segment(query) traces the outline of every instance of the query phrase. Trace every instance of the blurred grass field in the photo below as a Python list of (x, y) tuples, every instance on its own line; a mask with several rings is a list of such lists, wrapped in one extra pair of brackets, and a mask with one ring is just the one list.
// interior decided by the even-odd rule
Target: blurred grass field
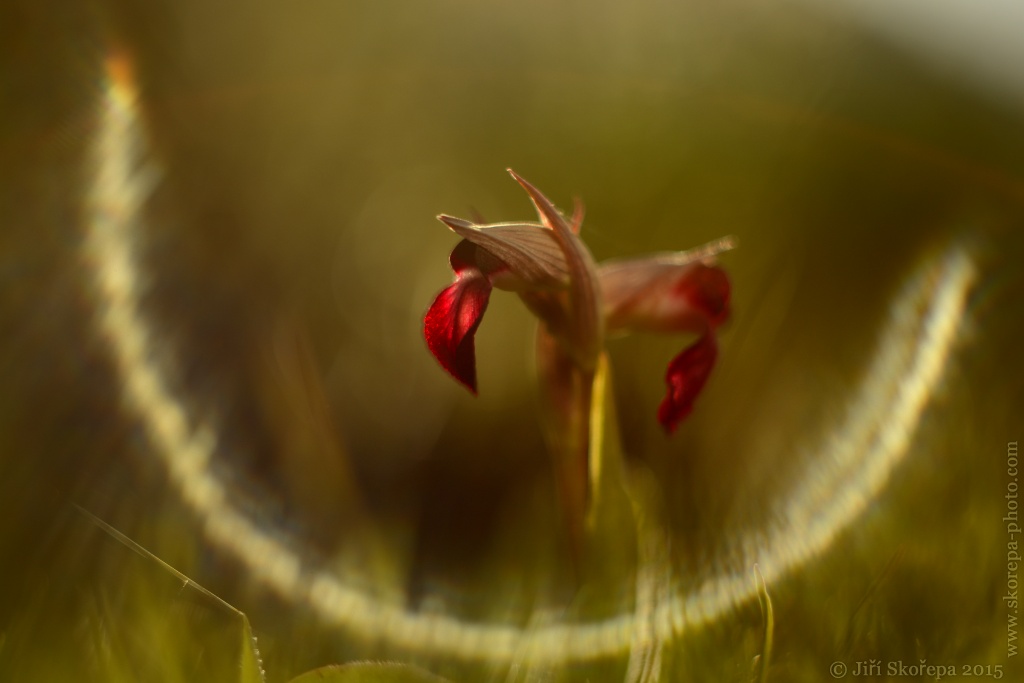
[[(737, 568), (736, 530), (768, 528), (801, 479), (832, 447), (909, 277), (949, 245), (964, 245), (976, 272), (942, 376), (887, 483), (820, 553), (768, 581), (775, 624), (766, 680), (827, 680), (831, 663), (865, 661), (1000, 666), (1007, 681), (1023, 670), (1007, 653), (1007, 452), (1021, 436), (1024, 380), (1019, 354), (1024, 168), (1024, 125), (1018, 101), (918, 61), (905, 47), (815, 6), (747, 1), (643, 3), (264, 3), (7, 3), (0, 11), (0, 595), (0, 681), (239, 680), (241, 617), (113, 538), (75, 508), (82, 506), (249, 617), (269, 681), (284, 681), (316, 667), (365, 660), (404, 661), (455, 681), (751, 680), (765, 637), (751, 566)], [(132, 67), (141, 160), (161, 178), (140, 208), (132, 256), (141, 268), (139, 309), (153, 329), (152, 354), (188, 417), (217, 427), (208, 472), (224, 486), (226, 505), (302, 563), (302, 583), (321, 570), (399, 612), (530, 630), (591, 622), (637, 609), (643, 532), (622, 530), (621, 576), (576, 592), (540, 429), (531, 355), (535, 323), (515, 298), (496, 292), (478, 337), (479, 399), (470, 397), (437, 367), (421, 339), (422, 314), (448, 280), (452, 236), (433, 216), (478, 211), (491, 220), (531, 219), (532, 207), (502, 169), (514, 167), (565, 208), (576, 194), (588, 205), (583, 235), (597, 259), (692, 247), (731, 233), (740, 247), (720, 258), (734, 284), (733, 318), (722, 334), (721, 362), (690, 419), (669, 439), (655, 421), (665, 364), (687, 341), (680, 337), (629, 337), (609, 343), (623, 456), (640, 483), (664, 543), (659, 587), (685, 594), (727, 567), (750, 577), (748, 597), (664, 642), (645, 670), (627, 646), (586, 662), (462, 657), (441, 646), (397, 644), (387, 633), (334, 624), (314, 604), (271, 590), (252, 563), (211, 539), (210, 525), (182, 493), (127, 390), (99, 321), (106, 305), (90, 284), (90, 197), (114, 54)], [(812, 530), (787, 540), (798, 549)]]

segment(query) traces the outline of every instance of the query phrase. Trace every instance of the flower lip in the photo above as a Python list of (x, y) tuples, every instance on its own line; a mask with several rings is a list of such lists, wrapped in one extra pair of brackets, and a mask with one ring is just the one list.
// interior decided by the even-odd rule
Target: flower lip
[(488, 304), (492, 287), (488, 277), (474, 264), (475, 246), (463, 240), (451, 253), (450, 262), (456, 276), (455, 282), (440, 292), (431, 305), (424, 318), (424, 337), (431, 352), (446, 371), (473, 393), (477, 393), (474, 337)]
[(658, 409), (658, 419), (664, 429), (669, 433), (673, 433), (681, 422), (692, 412), (695, 399), (702, 390), (717, 360), (717, 342), (713, 333), (708, 331), (671, 361), (666, 372), (665, 379), (668, 391)]

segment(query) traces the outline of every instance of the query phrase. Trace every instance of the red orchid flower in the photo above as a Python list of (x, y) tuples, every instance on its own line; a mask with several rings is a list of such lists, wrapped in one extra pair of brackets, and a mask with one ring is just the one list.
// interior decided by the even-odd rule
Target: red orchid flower
[(729, 315), (730, 285), (724, 271), (713, 263), (714, 255), (732, 246), (726, 239), (691, 252), (666, 253), (631, 259), (613, 260), (597, 265), (578, 235), (583, 216), (582, 206), (578, 203), (570, 223), (539, 190), (510, 170), (532, 199), (542, 222), (479, 224), (441, 214), (438, 218), (463, 238), (451, 253), (450, 262), (456, 281), (437, 296), (425, 315), (424, 334), (429, 348), (445, 370), (476, 394), (474, 337), (494, 288), (516, 291), (579, 370), (592, 371), (603, 346), (605, 332), (640, 331), (697, 333), (700, 338), (670, 362), (666, 375), (668, 392), (657, 413), (660, 423), (670, 433), (689, 414), (717, 359), (716, 329)]
[(633, 259), (602, 262), (599, 272), (609, 330), (697, 333), (700, 337), (670, 362), (665, 377), (668, 391), (659, 408), (657, 419), (668, 432), (673, 432), (680, 422), (691, 413), (694, 401), (706, 382), (717, 359), (716, 328), (727, 320), (729, 313), (730, 285), (723, 269), (707, 263), (708, 254), (729, 246), (729, 241), (723, 241), (693, 252), (657, 255)]

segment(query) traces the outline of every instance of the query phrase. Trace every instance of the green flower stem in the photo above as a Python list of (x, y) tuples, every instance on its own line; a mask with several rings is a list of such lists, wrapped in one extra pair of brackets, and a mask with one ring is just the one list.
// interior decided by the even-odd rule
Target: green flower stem
[(580, 369), (563, 349), (561, 344), (541, 326), (538, 333), (537, 346), (537, 362), (541, 393), (544, 433), (552, 456), (555, 481), (568, 537), (573, 567), (578, 579), (583, 563), (586, 526), (585, 522), (589, 499), (589, 477), (590, 411), (593, 389), (594, 373)]

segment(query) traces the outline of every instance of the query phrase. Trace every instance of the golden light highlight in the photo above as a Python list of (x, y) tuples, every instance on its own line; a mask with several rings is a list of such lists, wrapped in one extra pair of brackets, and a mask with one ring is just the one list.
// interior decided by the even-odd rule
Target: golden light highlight
[(175, 490), (200, 521), (206, 541), (241, 561), (256, 580), (285, 600), (308, 606), (325, 621), (414, 652), (508, 663), (555, 663), (604, 657), (629, 651), (644, 653), (629, 665), (640, 673), (654, 669), (662, 644), (691, 628), (716, 619), (759, 595), (756, 583), (750, 580), (750, 567), (759, 563), (766, 582), (781, 578), (826, 549), (884, 487), (893, 469), (903, 459), (956, 341), (974, 271), (967, 253), (956, 245), (925, 260), (895, 300), (875, 358), (841, 425), (813, 451), (812, 464), (779, 508), (774, 525), (739, 536), (736, 548), (739, 569), (724, 571), (685, 593), (677, 588), (665, 559), (653, 550), (638, 574), (636, 612), (585, 624), (559, 623), (539, 614), (530, 628), (465, 621), (445, 615), (411, 613), (347, 586), (341, 577), (304, 564), (297, 552), (234, 506), (226, 486), (209, 465), (218, 445), (218, 429), (212, 417), (190, 415), (186, 401), (171, 390), (172, 349), (160, 346), (141, 304), (143, 276), (135, 252), (144, 232), (140, 213), (157, 173), (145, 160), (130, 63), (122, 54), (107, 61), (106, 86), (100, 106), (84, 253), (97, 302), (96, 327), (108, 345), (123, 391), (126, 410), (140, 421)]

